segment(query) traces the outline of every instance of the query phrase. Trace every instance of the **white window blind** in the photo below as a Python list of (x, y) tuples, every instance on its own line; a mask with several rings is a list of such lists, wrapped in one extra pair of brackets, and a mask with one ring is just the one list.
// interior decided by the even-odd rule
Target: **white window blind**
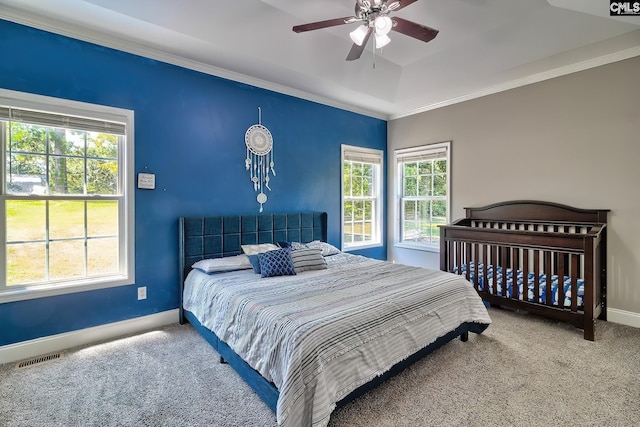
[(358, 147), (348, 146), (350, 147), (344, 148), (344, 159), (350, 161), (366, 163), (380, 165), (382, 164), (382, 152), (379, 150), (372, 151), (372, 149), (365, 149)]
[(52, 113), (48, 112), (15, 108), (0, 105), (0, 120), (4, 120), (21, 123), (25, 123), (59, 128), (100, 132), (121, 135), (125, 135), (125, 125), (126, 124), (83, 117)]

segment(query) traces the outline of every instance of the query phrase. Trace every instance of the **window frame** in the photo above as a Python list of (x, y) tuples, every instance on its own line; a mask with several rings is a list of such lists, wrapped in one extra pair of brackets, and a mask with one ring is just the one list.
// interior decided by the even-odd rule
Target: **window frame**
[[(119, 272), (115, 274), (56, 281), (27, 285), (6, 286), (6, 276), (0, 277), (0, 303), (10, 302), (119, 286), (135, 284), (134, 182), (134, 112), (130, 110), (8, 90), (0, 88), (0, 105), (18, 109), (38, 111), (54, 114), (101, 120), (125, 124), (124, 143), (118, 145), (118, 187), (121, 191), (115, 196), (75, 195), (18, 195), (6, 193), (6, 161), (7, 147), (4, 132), (0, 137), (0, 163), (0, 222), (6, 224), (6, 200), (57, 200), (98, 201), (119, 200), (118, 215), (123, 221), (118, 221)], [(0, 227), (0, 271), (7, 271), (7, 260), (6, 227)]]
[[(383, 246), (382, 235), (383, 226), (382, 222), (383, 202), (383, 193), (384, 153), (382, 150), (342, 144), (341, 147), (341, 177), (340, 181), (341, 189), (341, 232), (340, 236), (341, 244), (341, 250), (346, 252)], [(345, 202), (349, 200), (357, 200), (346, 197), (344, 193), (344, 171), (345, 161), (352, 161), (372, 164), (373, 168), (373, 177), (372, 181), (374, 190), (374, 196), (369, 199), (373, 202), (372, 215), (372, 239), (367, 241), (355, 243), (351, 242), (345, 242), (344, 236), (345, 230)]]
[[(394, 246), (400, 248), (412, 249), (430, 252), (440, 252), (440, 244), (427, 244), (407, 241), (403, 241), (404, 211), (403, 213), (404, 185), (403, 165), (410, 162), (406, 160), (432, 156), (444, 151), (447, 166), (446, 171), (446, 195), (444, 199), (446, 203), (446, 210), (445, 223), (450, 223), (451, 207), (451, 141), (427, 144), (415, 147), (396, 149), (394, 152), (394, 174), (396, 181), (395, 191), (394, 216), (395, 231), (394, 236)], [(443, 199), (435, 196), (413, 196), (413, 200), (421, 200), (430, 201)]]

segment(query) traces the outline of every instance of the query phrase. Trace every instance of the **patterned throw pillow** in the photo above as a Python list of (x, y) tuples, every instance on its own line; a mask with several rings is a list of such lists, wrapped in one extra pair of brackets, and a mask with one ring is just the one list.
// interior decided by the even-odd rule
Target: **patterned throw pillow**
[(327, 268), (327, 264), (322, 254), (320, 249), (312, 249), (306, 248), (304, 249), (298, 249), (291, 252), (291, 256), (296, 273), (300, 273), (305, 271), (325, 269)]
[(269, 277), (291, 275), (295, 275), (296, 273), (293, 265), (290, 248), (284, 248), (282, 249), (270, 251), (259, 254), (259, 258), (261, 277)]

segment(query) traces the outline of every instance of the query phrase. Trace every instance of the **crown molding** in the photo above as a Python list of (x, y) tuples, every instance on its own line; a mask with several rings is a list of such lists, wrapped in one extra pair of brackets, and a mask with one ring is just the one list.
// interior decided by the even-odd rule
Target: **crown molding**
[(435, 103), (389, 116), (389, 120), (393, 120), (409, 116), (467, 101), (489, 95), (554, 78), (582, 71), (604, 65), (635, 57), (640, 55), (640, 46), (636, 46), (631, 48), (568, 65), (507, 82), (489, 87), (473, 93)]
[(170, 53), (154, 48), (79, 26), (9, 8), (0, 8), (0, 18), (12, 22), (56, 34), (155, 60), (241, 83), (329, 106), (383, 120), (388, 120), (389, 116), (380, 112), (358, 107), (314, 94), (225, 69)]
[(144, 57), (222, 78), (329, 106), (375, 118), (388, 121), (414, 115), (508, 90), (627, 59), (640, 55), (640, 46), (637, 46), (525, 77), (485, 88), (472, 93), (396, 113), (388, 114), (356, 106), (294, 88), (235, 72), (137, 43), (79, 26), (9, 8), (2, 8), (0, 12), (0, 18), (13, 22), (49, 32)]

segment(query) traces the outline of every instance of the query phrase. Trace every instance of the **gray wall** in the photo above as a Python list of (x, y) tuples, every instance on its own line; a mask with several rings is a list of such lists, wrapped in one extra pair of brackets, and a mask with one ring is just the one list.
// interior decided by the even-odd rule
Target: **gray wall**
[(610, 320), (640, 326), (640, 156), (640, 56), (630, 59), (392, 121), (388, 125), (389, 193), (389, 260), (438, 269), (438, 254), (397, 248), (392, 245), (395, 232), (393, 213), (395, 204), (393, 188), (397, 185), (393, 173), (393, 150), (435, 142), (452, 140), (452, 220), (464, 216), (464, 207), (515, 199), (546, 200), (583, 208), (610, 209), (608, 243), (608, 296)]

